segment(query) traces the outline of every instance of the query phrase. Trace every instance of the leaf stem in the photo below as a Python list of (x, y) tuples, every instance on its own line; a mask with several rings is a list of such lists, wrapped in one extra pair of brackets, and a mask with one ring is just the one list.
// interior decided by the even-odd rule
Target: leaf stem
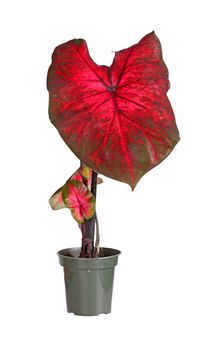
[(94, 250), (94, 257), (98, 257), (99, 255), (99, 248), (100, 240), (99, 227), (98, 218), (96, 212), (95, 213), (95, 217), (96, 233), (96, 238)]
[[(95, 227), (96, 217), (95, 214), (91, 219), (87, 220), (84, 220), (84, 221), (81, 226), (82, 236), (82, 244), (80, 257), (83, 258), (90, 258), (94, 257), (95, 249), (94, 250), (94, 245)], [(94, 171), (92, 171), (91, 190), (91, 191), (95, 198), (96, 196), (97, 182), (97, 173)], [(88, 182), (84, 185), (88, 186)], [(81, 165), (82, 167), (82, 162)]]

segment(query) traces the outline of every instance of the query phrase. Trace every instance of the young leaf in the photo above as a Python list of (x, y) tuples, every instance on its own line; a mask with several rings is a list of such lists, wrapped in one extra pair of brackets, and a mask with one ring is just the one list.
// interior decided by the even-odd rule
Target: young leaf
[(85, 39), (72, 40), (57, 47), (54, 52), (48, 74), (48, 88), (50, 96), (49, 113), (51, 121), (58, 130), (61, 136), (70, 148), (82, 162), (97, 172), (114, 179), (130, 184), (133, 189), (144, 174), (157, 165), (170, 153), (179, 140), (179, 135), (171, 105), (166, 95), (169, 85), (167, 68), (162, 58), (161, 44), (153, 32), (147, 35), (136, 44), (126, 49), (116, 52), (113, 62), (110, 67), (97, 65), (90, 57)]
[[(83, 183), (83, 179), (85, 179), (87, 182), (87, 187), (91, 186), (92, 170), (92, 169), (84, 165), (81, 166), (81, 167), (74, 172), (71, 176), (68, 181), (71, 180)], [(66, 206), (63, 200), (62, 191), (64, 187), (63, 185), (62, 187), (57, 190), (51, 197), (49, 200), (50, 206), (51, 204), (52, 209), (57, 210), (57, 209), (66, 208)], [(99, 176), (97, 179), (97, 184), (99, 184), (103, 183), (103, 181)]]
[[(51, 197), (49, 200), (49, 202), (53, 210), (57, 210), (59, 209), (66, 208), (66, 206), (63, 201), (62, 194), (63, 186), (57, 190)], [(82, 181), (81, 168), (78, 168), (74, 173), (70, 178), (70, 179), (83, 182)]]
[(88, 188), (91, 188), (92, 176), (92, 169), (84, 164), (82, 164), (82, 166), (80, 168), (82, 179), (86, 180), (86, 181)]
[(91, 192), (82, 182), (73, 180), (68, 180), (64, 186), (63, 187), (62, 192), (62, 196), (64, 204), (71, 210), (72, 215), (74, 218), (78, 223), (82, 223), (84, 220), (84, 218), (88, 220), (89, 219), (94, 216), (95, 210), (95, 198)]

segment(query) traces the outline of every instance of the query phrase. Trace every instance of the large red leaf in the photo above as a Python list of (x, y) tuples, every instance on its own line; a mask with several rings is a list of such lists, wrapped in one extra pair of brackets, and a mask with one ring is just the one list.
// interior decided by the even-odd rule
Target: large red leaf
[(166, 95), (169, 86), (168, 71), (162, 57), (160, 42), (153, 32), (144, 37), (139, 43), (116, 53), (111, 67), (97, 65), (90, 57), (86, 43), (83, 39), (74, 39), (57, 47), (54, 52), (48, 74), (48, 88), (50, 95), (49, 115), (52, 122), (56, 127), (64, 140), (73, 152), (88, 166), (99, 173), (120, 181), (128, 183), (133, 188), (144, 174), (162, 161), (172, 150), (179, 140), (179, 135), (171, 105)]

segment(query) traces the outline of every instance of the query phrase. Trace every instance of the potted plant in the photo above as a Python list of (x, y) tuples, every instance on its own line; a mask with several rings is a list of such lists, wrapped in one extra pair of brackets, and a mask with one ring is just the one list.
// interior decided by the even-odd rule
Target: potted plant
[(71, 40), (55, 48), (52, 58), (52, 63), (48, 71), (49, 109), (50, 120), (55, 126), (63, 139), (80, 161), (80, 166), (61, 188), (56, 191), (50, 199), (50, 203), (53, 209), (69, 208), (74, 219), (78, 222), (82, 235), (82, 241), (81, 248), (71, 248), (62, 250), (58, 252), (60, 264), (64, 267), (67, 303), (67, 310), (78, 315), (97, 315), (101, 313), (109, 313), (111, 309), (112, 288), (114, 271), (120, 251), (113, 249), (99, 247), (99, 233), (96, 209), (96, 195), (97, 183), (103, 182), (96, 174), (102, 174), (113, 179), (129, 184), (133, 191), (141, 177), (167, 157), (179, 140), (179, 134), (171, 105), (166, 95), (169, 85), (167, 68), (162, 58), (161, 44), (153, 31), (144, 37), (136, 44), (126, 49), (116, 52), (113, 62), (110, 67), (97, 65), (90, 57), (87, 46), (86, 41), (82, 39)]

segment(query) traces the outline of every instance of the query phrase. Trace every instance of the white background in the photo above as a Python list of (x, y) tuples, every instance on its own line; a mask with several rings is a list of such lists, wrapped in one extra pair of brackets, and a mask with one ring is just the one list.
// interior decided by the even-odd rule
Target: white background
[[(219, 168), (219, 93), (219, 64), (220, 60), (219, 39), (219, 12), (216, 1), (140, 1), (66, 1), (10, 1), (4, 2), (1, 11), (1, 72), (0, 76), (1, 102), (1, 221), (0, 286), (1, 348), (5, 350), (12, 349), (34, 350), (43, 349), (119, 349), (180, 350), (220, 350), (220, 281)], [(117, 248), (123, 251), (116, 269), (112, 313), (95, 317), (77, 317), (66, 312), (62, 269), (58, 264), (56, 253), (59, 249), (80, 245), (80, 233), (68, 210), (53, 212), (48, 203), (48, 198), (72, 173), (78, 166), (78, 161), (61, 139), (47, 117), (48, 97), (46, 86), (46, 75), (54, 47), (68, 40), (81, 37), (86, 39), (93, 59), (96, 63), (110, 65), (113, 58), (113, 52), (133, 45), (154, 29), (162, 44), (164, 59), (170, 71), (171, 88), (168, 94), (174, 109), (181, 136), (181, 140), (170, 156), (160, 165), (143, 177), (133, 194), (128, 186), (104, 177), (104, 184), (99, 186), (97, 207), (101, 229), (101, 245)]]

